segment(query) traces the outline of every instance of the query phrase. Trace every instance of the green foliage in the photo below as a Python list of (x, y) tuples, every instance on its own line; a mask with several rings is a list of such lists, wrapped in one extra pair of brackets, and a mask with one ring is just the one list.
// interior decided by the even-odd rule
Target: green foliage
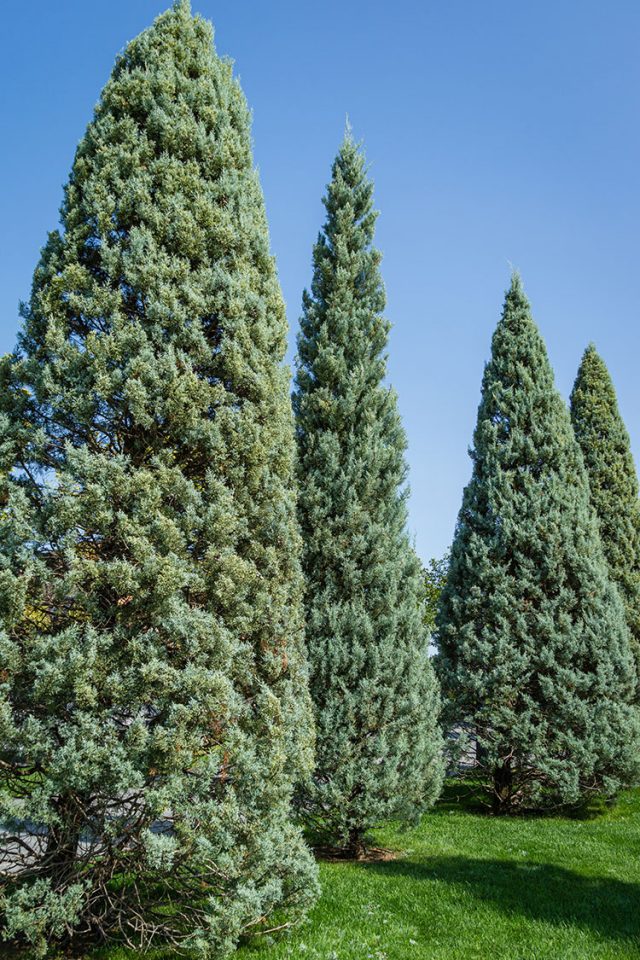
[(365, 830), (388, 817), (415, 817), (435, 800), (441, 783), (441, 738), (436, 724), (439, 706), (437, 687), (428, 656), (428, 637), (422, 622), (421, 568), (406, 534), (405, 441), (394, 392), (384, 384), (389, 323), (382, 316), (385, 299), (379, 271), (380, 254), (371, 247), (376, 216), (372, 206), (372, 184), (366, 175), (364, 158), (348, 132), (334, 164), (325, 202), (327, 220), (314, 248), (312, 293), (305, 293), (294, 399), (299, 444), (300, 516), (306, 584), (307, 642), (318, 733), (316, 772), (304, 795), (304, 812), (332, 843), (347, 844), (357, 853)]
[[(640, 791), (624, 793), (617, 804), (595, 819), (544, 817), (497, 818), (466, 809), (459, 799), (460, 785), (448, 778), (443, 799), (415, 830), (400, 830), (390, 826), (375, 835), (376, 844), (397, 852), (397, 858), (367, 863), (321, 863), (322, 896), (308, 924), (276, 942), (242, 947), (236, 960), (438, 960), (605, 960), (638, 960), (640, 937), (640, 855)], [(131, 952), (111, 951), (85, 960), (137, 960)], [(154, 952), (148, 960), (173, 960), (172, 956)]]
[(122, 937), (139, 947), (161, 941), (216, 957), (226, 954), (242, 934), (293, 920), (315, 894), (315, 867), (289, 812), (293, 782), (310, 767), (314, 730), (302, 651), (302, 585), (293, 483), (294, 438), (285, 355), (287, 323), (269, 244), (262, 194), (252, 162), (249, 112), (229, 64), (215, 56), (210, 26), (180, 2), (128, 45), (116, 64), (76, 155), (61, 213), (62, 231), (51, 233), (35, 275), (18, 352), (2, 369), (1, 425), (6, 493), (0, 561), (0, 822), (0, 866), (5, 884), (0, 911), (5, 936), (34, 943), (38, 949), (80, 934)]
[(491, 361), (486, 366), (472, 454), (473, 474), (463, 498), (452, 551), (451, 564), (438, 615), (439, 670), (450, 722), (474, 728), (478, 739), (479, 773), (492, 795), (496, 809), (579, 802), (592, 790), (612, 795), (638, 775), (640, 731), (637, 713), (631, 704), (634, 688), (630, 643), (620, 596), (608, 577), (584, 465), (565, 405), (555, 388), (545, 346), (534, 323), (519, 278), (514, 276), (493, 341)]
[(423, 621), (430, 636), (435, 628), (440, 597), (446, 581), (450, 560), (450, 555), (448, 551), (441, 559), (431, 558), (427, 566), (423, 568), (422, 576), (423, 582), (424, 612)]
[(571, 396), (571, 415), (575, 434), (582, 451), (589, 479), (592, 503), (598, 517), (601, 539), (610, 574), (623, 599), (635, 658), (636, 669), (640, 674), (640, 512), (638, 481), (627, 431), (619, 412), (615, 391), (608, 369), (591, 344), (584, 353)]

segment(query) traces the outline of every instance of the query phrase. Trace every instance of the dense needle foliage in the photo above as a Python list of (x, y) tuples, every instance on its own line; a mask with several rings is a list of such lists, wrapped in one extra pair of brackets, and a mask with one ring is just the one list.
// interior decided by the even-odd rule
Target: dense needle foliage
[(636, 670), (640, 674), (640, 507), (637, 475), (631, 451), (629, 436), (619, 411), (614, 387), (608, 369), (594, 347), (590, 345), (584, 353), (571, 396), (571, 415), (576, 437), (581, 448), (588, 473), (592, 504), (598, 517), (601, 539), (610, 574), (623, 599), (634, 652)]
[(316, 771), (304, 797), (304, 812), (326, 838), (358, 855), (366, 829), (389, 817), (413, 818), (435, 800), (441, 784), (441, 738), (437, 723), (439, 704), (437, 686), (428, 655), (428, 633), (423, 623), (421, 568), (406, 533), (405, 439), (394, 392), (384, 383), (389, 323), (382, 315), (386, 299), (379, 271), (380, 255), (372, 246), (376, 216), (363, 156), (348, 131), (334, 163), (325, 201), (326, 222), (314, 248), (312, 292), (305, 293), (294, 400), (299, 446), (300, 516), (306, 584), (307, 643), (318, 734)]
[(312, 721), (302, 652), (301, 581), (293, 479), (294, 435), (284, 357), (287, 327), (267, 231), (262, 194), (252, 161), (249, 110), (229, 64), (215, 56), (210, 26), (180, 1), (130, 44), (118, 59), (75, 158), (61, 213), (61, 229), (51, 234), (38, 265), (17, 353), (2, 369), (3, 530), (0, 565), (0, 820), (9, 826), (0, 836), (0, 921), (5, 938), (45, 946), (83, 935), (123, 938), (142, 947), (162, 940), (212, 956), (225, 955), (242, 933), (288, 922), (315, 894), (315, 868), (289, 813), (292, 788), (312, 760)]
[(634, 687), (630, 642), (621, 599), (610, 581), (589, 496), (589, 483), (567, 410), (556, 389), (546, 351), (518, 277), (514, 275), (492, 343), (491, 359), (486, 366), (472, 452), (473, 474), (464, 494), (438, 617), (439, 668), (449, 721), (472, 730), (477, 739), (478, 769), (498, 812), (516, 807), (580, 802), (592, 790), (611, 795), (639, 774), (640, 729), (637, 714), (631, 703)]

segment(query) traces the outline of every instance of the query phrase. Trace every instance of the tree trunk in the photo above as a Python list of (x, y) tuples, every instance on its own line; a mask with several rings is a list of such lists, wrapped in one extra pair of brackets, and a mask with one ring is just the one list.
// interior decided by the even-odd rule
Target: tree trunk
[(366, 848), (364, 842), (364, 831), (360, 828), (352, 828), (349, 833), (346, 850), (350, 858), (357, 860), (363, 859), (366, 852)]
[(55, 802), (54, 807), (60, 819), (60, 823), (49, 826), (46, 849), (42, 864), (42, 871), (51, 876), (54, 887), (65, 884), (73, 872), (76, 861), (81, 830), (79, 811), (77, 804), (69, 793), (58, 798)]
[(493, 775), (493, 812), (497, 814), (507, 812), (510, 806), (513, 787), (513, 773), (510, 758), (494, 768)]

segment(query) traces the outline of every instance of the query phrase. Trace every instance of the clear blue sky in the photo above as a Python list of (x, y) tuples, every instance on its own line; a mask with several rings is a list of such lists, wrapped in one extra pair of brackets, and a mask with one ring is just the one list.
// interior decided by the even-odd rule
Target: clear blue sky
[[(635, 0), (538, 0), (530, 3), (499, 0), (323, 0), (193, 0), (193, 8), (215, 22), (217, 51), (232, 56), (254, 114), (255, 157), (261, 172), (272, 236), (292, 328), (296, 329), (302, 288), (309, 283), (311, 247), (322, 220), (321, 197), (348, 112), (356, 135), (365, 139), (381, 213), (378, 230), (391, 321), (390, 378), (398, 391), (409, 442), (412, 530), (423, 558), (441, 554), (449, 543), (470, 465), (467, 454), (476, 414), (482, 370), (512, 264), (520, 268), (564, 395), (568, 395), (584, 345), (594, 339), (612, 373), (637, 457), (640, 453), (640, 296), (638, 278), (640, 207), (640, 4)], [(31, 273), (48, 229), (53, 228), (73, 154), (118, 51), (164, 8), (158, 0), (25, 0), (5, 5), (0, 63), (2, 100), (0, 299), (0, 351), (11, 349), (18, 324), (17, 302), (28, 297)]]

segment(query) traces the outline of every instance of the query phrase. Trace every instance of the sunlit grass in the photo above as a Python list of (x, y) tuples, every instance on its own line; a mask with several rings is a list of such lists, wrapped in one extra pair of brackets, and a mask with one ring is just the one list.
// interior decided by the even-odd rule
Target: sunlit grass
[[(495, 818), (450, 802), (451, 795), (423, 820), (419, 828), (405, 832), (390, 828), (377, 833), (375, 843), (398, 850), (397, 860), (367, 864), (321, 863), (323, 896), (306, 923), (291, 934), (272, 943), (260, 942), (241, 947), (236, 960), (467, 960), (623, 960), (640, 957), (640, 790), (625, 793), (614, 807), (593, 818)], [(113, 949), (100, 955), (101, 960), (131, 960), (131, 952)], [(154, 956), (170, 959), (171, 952)]]

